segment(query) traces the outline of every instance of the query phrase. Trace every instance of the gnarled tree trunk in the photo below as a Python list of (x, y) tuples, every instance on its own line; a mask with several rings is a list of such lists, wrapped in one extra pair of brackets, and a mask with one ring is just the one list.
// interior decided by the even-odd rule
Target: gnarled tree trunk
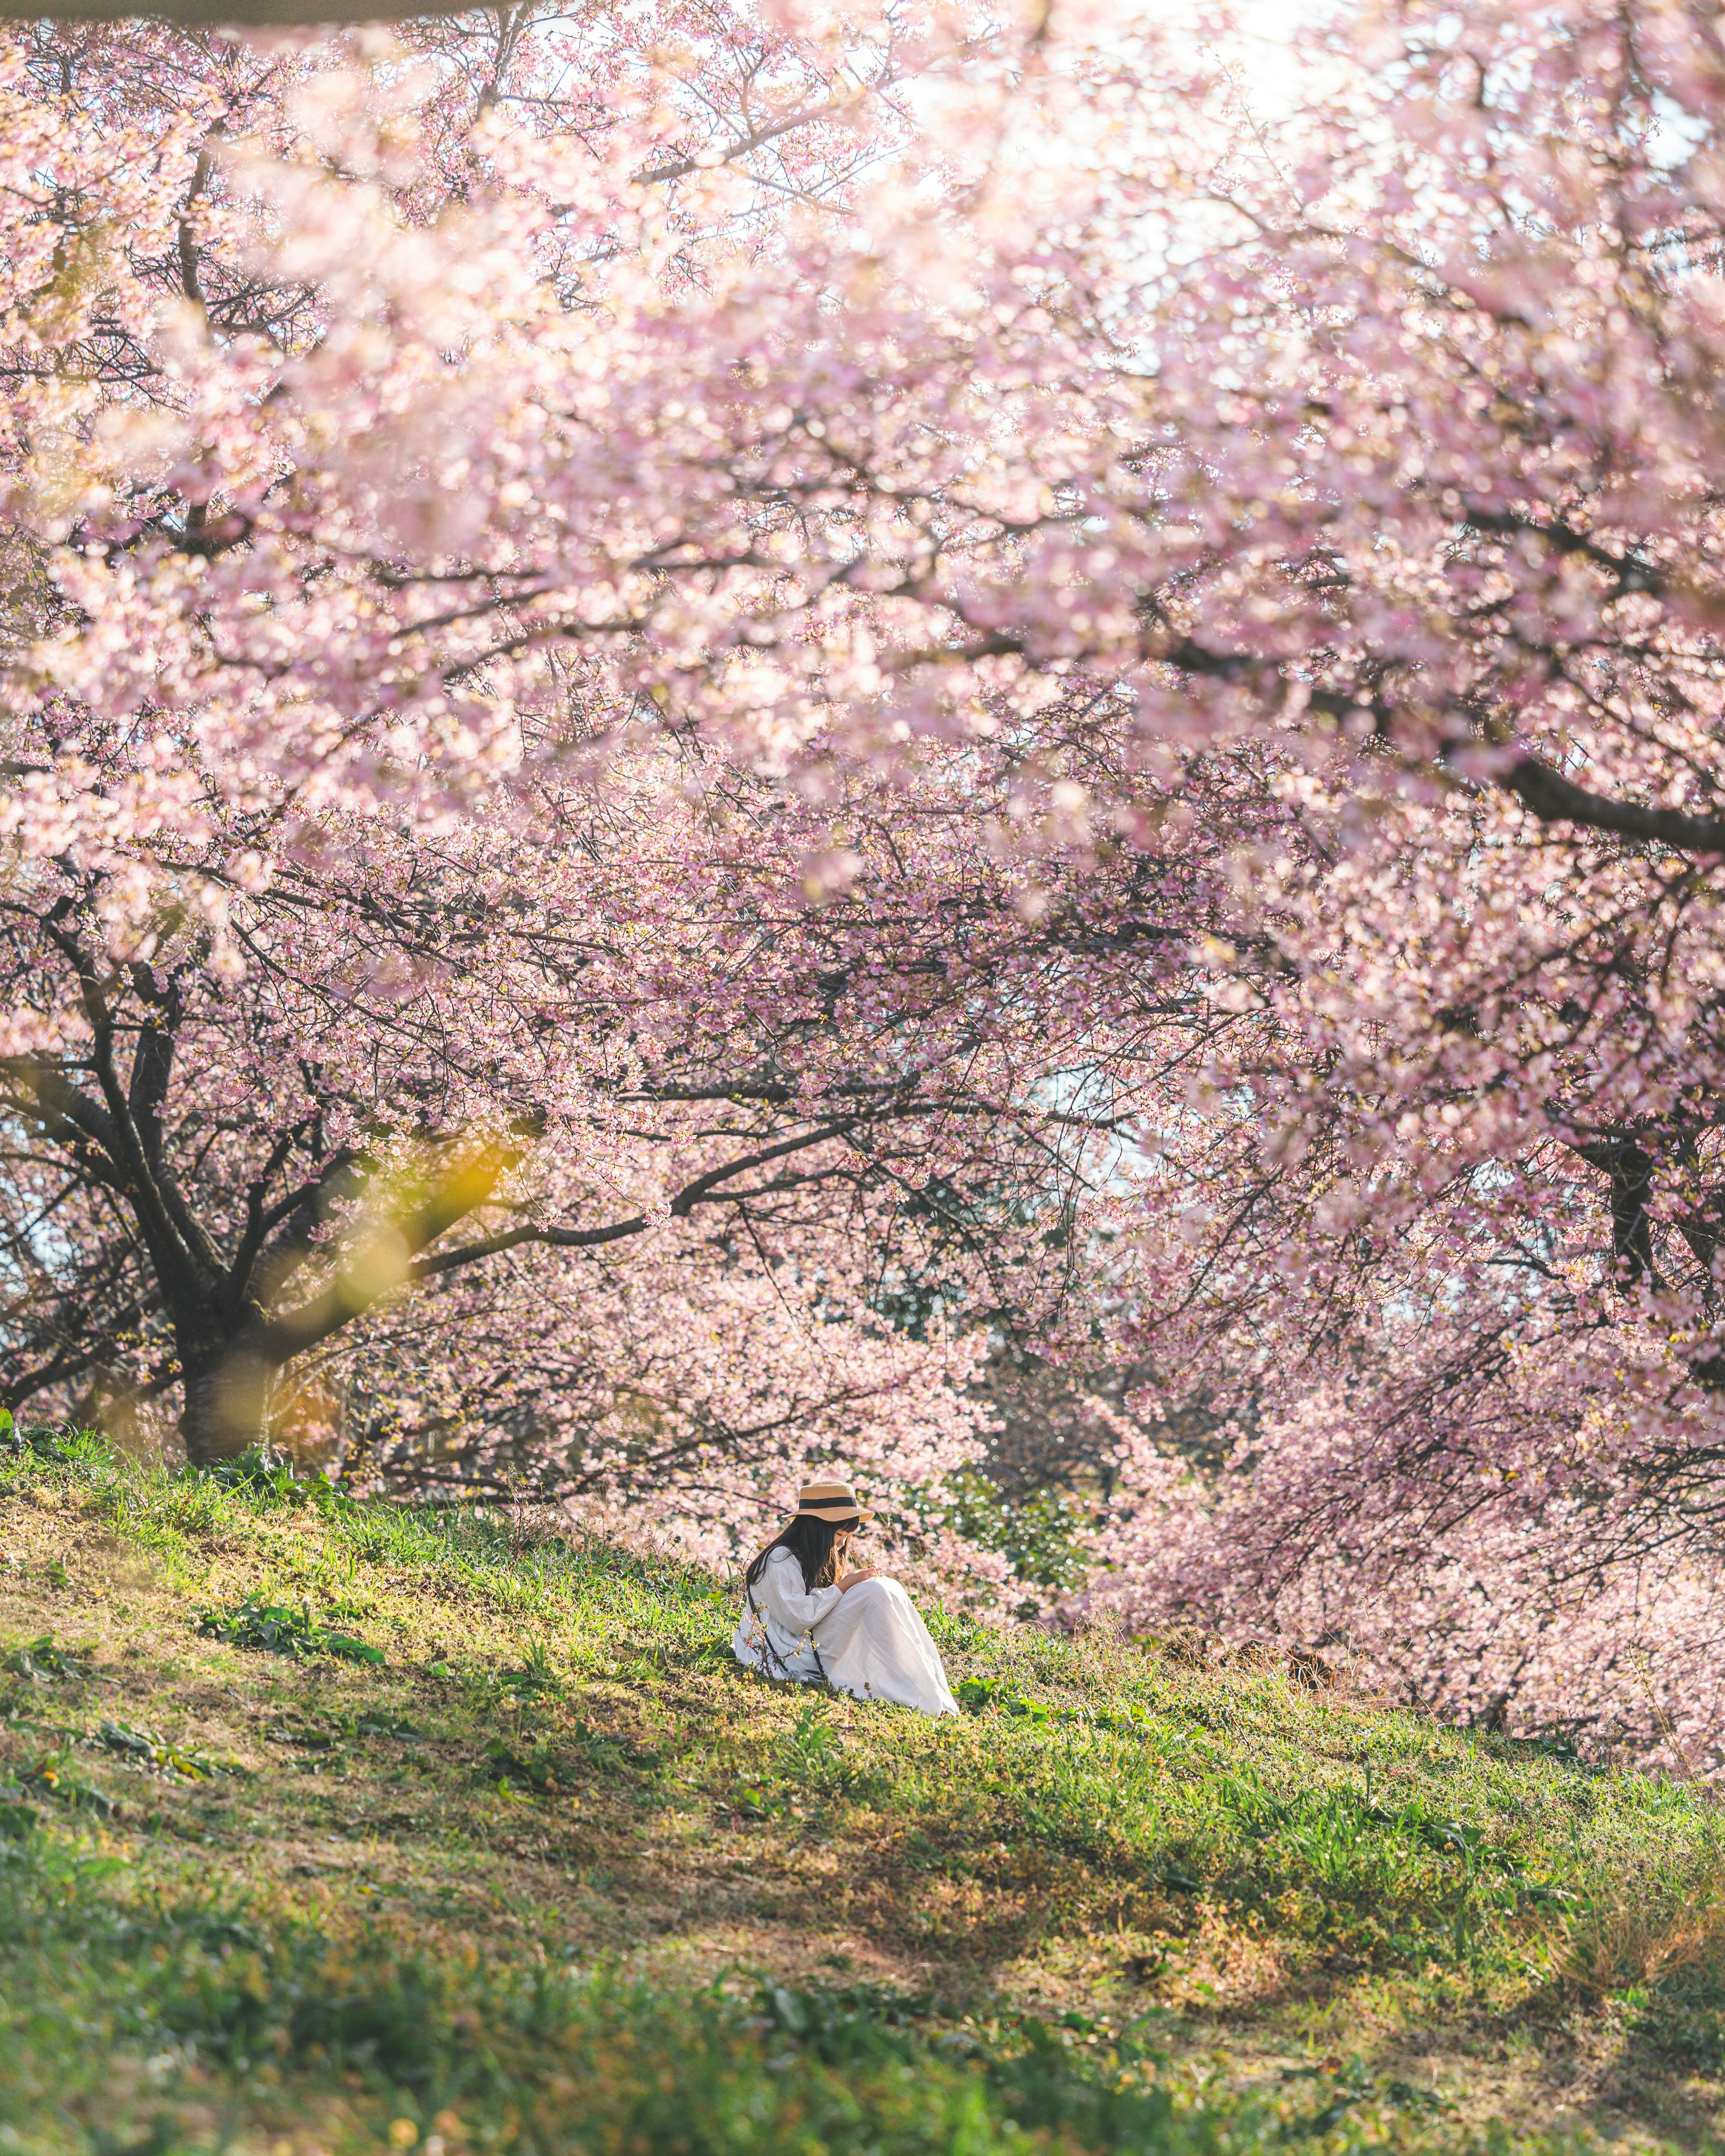
[(191, 1465), (208, 1467), (265, 1442), (275, 1368), (242, 1338), (203, 1343), (182, 1355), (184, 1404), (180, 1426)]

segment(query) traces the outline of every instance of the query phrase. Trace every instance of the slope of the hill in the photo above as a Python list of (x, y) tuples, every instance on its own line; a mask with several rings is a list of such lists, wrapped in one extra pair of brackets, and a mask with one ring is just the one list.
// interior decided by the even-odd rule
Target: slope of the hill
[(1710, 2148), (1725, 2114), (1725, 1910), (1717, 1815), (1705, 1794), (1256, 1676), (1191, 1670), (1103, 1636), (1070, 1642), (932, 1617), (969, 1712), (956, 1725), (763, 1684), (731, 1661), (732, 1597), (707, 1576), (521, 1526), (142, 1471), (85, 1443), (38, 1444), (0, 1460), (0, 2148), (115, 2153), (589, 2150), (596, 2156), (896, 2156), (908, 2151), (1554, 2148), (1603, 2136), (1634, 2147)]

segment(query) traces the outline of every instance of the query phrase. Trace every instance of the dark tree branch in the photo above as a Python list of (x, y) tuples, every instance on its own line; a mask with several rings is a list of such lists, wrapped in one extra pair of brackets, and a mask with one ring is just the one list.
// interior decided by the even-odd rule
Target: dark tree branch
[(1648, 807), (1616, 800), (1583, 788), (1565, 778), (1537, 758), (1522, 757), (1503, 774), (1501, 783), (1543, 822), (1568, 822), (1686, 852), (1725, 855), (1725, 821), (1693, 816), (1680, 810)]

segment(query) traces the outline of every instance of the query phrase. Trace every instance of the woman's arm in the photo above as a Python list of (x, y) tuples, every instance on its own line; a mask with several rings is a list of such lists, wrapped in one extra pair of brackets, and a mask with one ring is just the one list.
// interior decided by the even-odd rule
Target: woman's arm
[(804, 1588), (800, 1564), (788, 1551), (780, 1549), (773, 1553), (756, 1591), (768, 1613), (792, 1633), (804, 1633), (836, 1607), (843, 1590), (836, 1585), (809, 1591)]
[(880, 1567), (871, 1567), (849, 1570), (839, 1578), (838, 1584), (841, 1594), (853, 1586), (864, 1581), (883, 1576)]

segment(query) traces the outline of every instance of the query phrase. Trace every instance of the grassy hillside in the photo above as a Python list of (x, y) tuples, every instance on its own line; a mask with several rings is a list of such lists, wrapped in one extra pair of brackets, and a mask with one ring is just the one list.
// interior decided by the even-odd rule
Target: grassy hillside
[(1070, 1643), (932, 1617), (970, 1712), (957, 1725), (763, 1684), (728, 1657), (732, 1597), (705, 1574), (481, 1519), (148, 1473), (73, 1443), (0, 1459), (0, 2149), (114, 2152), (592, 2151), (594, 2156), (1285, 2149), (1709, 2147), (1725, 2114), (1725, 1903), (1717, 1815), (1703, 1794), (1257, 1676), (1194, 1671), (1104, 1636)]

